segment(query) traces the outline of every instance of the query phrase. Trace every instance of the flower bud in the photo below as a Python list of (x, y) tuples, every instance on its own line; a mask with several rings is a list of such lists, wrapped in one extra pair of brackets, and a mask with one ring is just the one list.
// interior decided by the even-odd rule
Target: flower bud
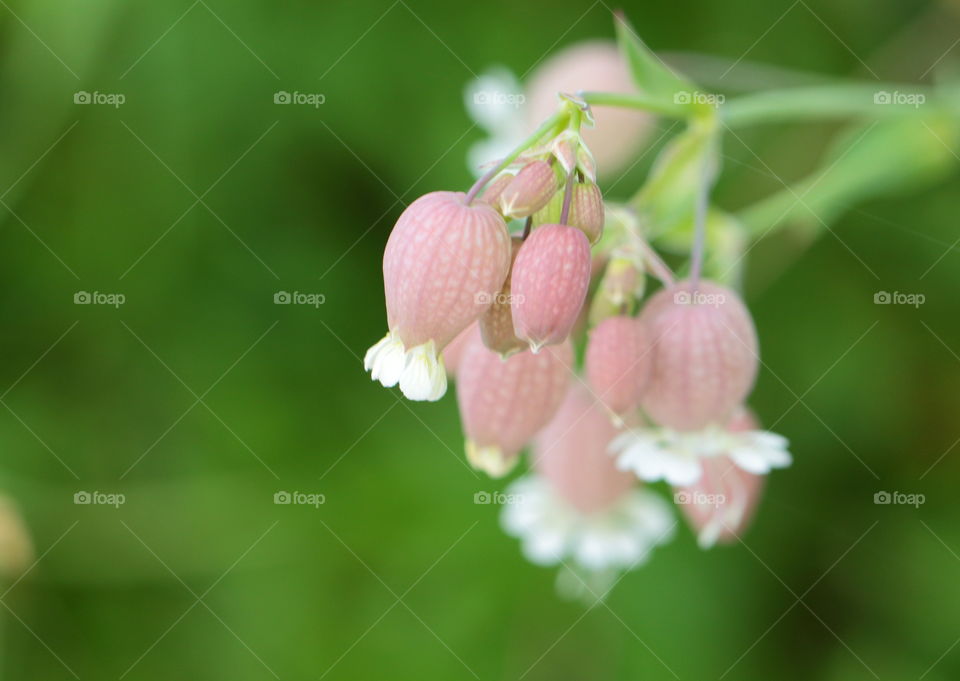
[[(527, 344), (516, 336), (513, 323), (511, 283), (512, 271), (508, 274), (500, 291), (491, 305), (479, 320), (479, 327), (485, 345), (505, 358), (518, 351), (526, 349)], [(519, 237), (512, 237), (512, 256), (514, 262), (523, 242), (523, 239)]]
[(404, 395), (411, 400), (438, 400), (446, 391), (446, 373), (438, 354), (451, 340), (484, 312), (503, 283), (510, 265), (510, 239), (503, 218), (490, 206), (481, 202), (467, 204), (465, 194), (456, 192), (433, 192), (417, 199), (403, 212), (391, 233), (384, 255), (383, 269), (389, 333), (368, 351), (364, 363), (372, 378), (389, 388), (398, 383)]
[(498, 207), (501, 196), (504, 190), (516, 176), (510, 172), (503, 172), (495, 177), (486, 187), (480, 196), (480, 200), (494, 207)]
[(559, 343), (566, 339), (577, 319), (584, 302), (590, 282), (591, 268), (590, 246), (584, 234), (578, 229), (568, 226), (553, 224), (541, 226), (534, 230), (521, 247), (514, 264), (512, 282), (514, 327), (517, 336), (527, 342), (535, 352), (545, 345)]
[[(601, 192), (595, 184), (589, 183), (577, 183), (572, 187), (570, 208), (566, 223), (583, 231), (591, 245), (596, 244), (602, 235), (604, 223), (604, 207)], [(560, 222), (565, 194), (565, 189), (558, 190), (547, 204), (534, 215), (535, 224), (555, 224)]]
[(742, 403), (752, 387), (758, 369), (757, 339), (750, 313), (733, 291), (703, 280), (695, 290), (690, 282), (679, 283), (654, 295), (644, 308), (640, 318), (647, 326), (654, 344), (653, 373), (642, 406), (649, 416), (660, 425), (680, 431), (700, 430), (708, 425), (726, 423), (735, 407)]
[(596, 400), (583, 385), (578, 382), (572, 385), (553, 419), (536, 437), (532, 448), (533, 468), (548, 481), (558, 494), (582, 512), (591, 513), (609, 506), (634, 487), (636, 480), (632, 474), (617, 470), (613, 459), (607, 454), (607, 446), (617, 434), (617, 430), (608, 417), (601, 403)]
[(548, 161), (539, 160), (527, 164), (519, 172), (506, 186), (500, 195), (499, 200), (501, 211), (506, 218), (526, 218), (539, 210), (550, 200), (557, 188), (557, 179), (556, 174)]
[(526, 350), (504, 359), (483, 344), (478, 334), (472, 338), (465, 350), (458, 369), (457, 394), (462, 423), (466, 436), (466, 455), (472, 466), (494, 477), (501, 477), (511, 470), (517, 461), (519, 452), (552, 417), (563, 398), (570, 379), (573, 356), (571, 344), (566, 343), (536, 355)]
[[(703, 471), (699, 480), (691, 485), (675, 488), (674, 499), (698, 535), (698, 542), (701, 548), (709, 548), (716, 544), (735, 541), (739, 534), (748, 526), (760, 497), (764, 484), (764, 476), (747, 472), (724, 455), (702, 460)], [(747, 409), (739, 408), (726, 429), (731, 432), (744, 432), (758, 429), (756, 421)]]
[(587, 380), (598, 398), (616, 415), (622, 416), (638, 408), (649, 383), (652, 368), (653, 352), (648, 333), (642, 323), (636, 318), (625, 316), (615, 316), (605, 320), (591, 331), (586, 351), (585, 366)]

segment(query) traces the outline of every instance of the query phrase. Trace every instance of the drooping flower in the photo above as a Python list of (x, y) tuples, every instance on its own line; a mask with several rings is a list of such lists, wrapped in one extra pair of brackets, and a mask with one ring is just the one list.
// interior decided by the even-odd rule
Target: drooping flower
[(598, 398), (616, 415), (622, 416), (638, 408), (649, 383), (653, 362), (652, 345), (644, 325), (639, 319), (620, 314), (604, 320), (591, 331), (586, 351), (585, 366), (587, 380)]
[(517, 336), (527, 342), (535, 352), (545, 345), (560, 343), (567, 338), (577, 319), (584, 302), (590, 282), (591, 270), (590, 244), (581, 230), (565, 225), (551, 224), (541, 226), (534, 230), (521, 247), (513, 267), (512, 284), (514, 328)]
[(553, 421), (536, 438), (532, 452), (534, 473), (519, 479), (507, 489), (507, 501), (501, 519), (506, 532), (521, 539), (523, 552), (531, 562), (547, 566), (571, 560), (577, 567), (589, 571), (630, 569), (644, 563), (653, 547), (670, 539), (675, 524), (668, 505), (657, 495), (637, 487), (634, 477), (617, 470), (605, 452), (616, 431), (602, 407), (580, 383), (572, 385)]
[[(506, 278), (501, 289), (488, 309), (481, 317), (479, 321), (479, 327), (485, 345), (505, 358), (515, 353), (527, 348), (527, 344), (515, 335), (512, 310), (512, 269)], [(523, 242), (521, 237), (512, 237), (512, 255), (514, 262)]]
[(457, 376), (457, 395), (463, 427), (466, 435), (466, 455), (472, 466), (494, 477), (501, 477), (510, 471), (516, 463), (521, 450), (552, 417), (562, 400), (571, 377), (573, 354), (570, 342), (556, 346), (536, 355), (527, 350), (504, 359), (484, 345), (477, 333), (469, 341), (460, 359)]
[(611, 443), (611, 452), (618, 455), (617, 465), (623, 470), (630, 470), (643, 480), (652, 481), (663, 479), (676, 486), (690, 485), (701, 479), (704, 459), (726, 456), (742, 469), (753, 474), (762, 474), (791, 464), (786, 439), (776, 434), (760, 430), (730, 431), (726, 426), (736, 409), (741, 406), (753, 384), (758, 364), (756, 336), (748, 311), (731, 290), (703, 281), (696, 289), (687, 281), (657, 293), (646, 305), (640, 319), (648, 325), (654, 345), (653, 368), (649, 387), (643, 398), (642, 407), (655, 422), (655, 426), (631, 429)]
[(464, 351), (469, 343), (471, 337), (479, 332), (478, 324), (474, 323), (469, 326), (458, 334), (442, 351), (442, 359), (448, 376), (452, 377), (456, 375), (459, 364)]
[(465, 194), (457, 192), (433, 192), (417, 199), (403, 212), (390, 235), (384, 255), (383, 271), (389, 333), (367, 352), (364, 363), (372, 378), (387, 387), (399, 384), (404, 395), (411, 400), (437, 400), (446, 391), (446, 373), (438, 353), (459, 333), (483, 314), (502, 285), (510, 265), (510, 239), (503, 218), (490, 206), (482, 202), (468, 203)]
[(653, 375), (643, 403), (644, 410), (659, 425), (682, 431), (698, 430), (712, 424), (725, 424), (735, 408), (741, 404), (752, 388), (759, 364), (756, 333), (749, 313), (735, 292), (704, 280), (695, 289), (690, 282), (681, 282), (654, 295), (644, 308), (640, 318), (649, 328), (654, 347)]
[[(748, 472), (734, 463), (725, 455), (702, 460), (703, 474), (697, 482), (688, 486), (675, 488), (674, 499), (697, 534), (698, 542), (701, 548), (709, 548), (716, 544), (734, 541), (747, 526), (752, 518), (764, 485), (764, 476)], [(733, 432), (755, 431), (758, 427), (755, 420), (748, 410), (740, 408), (728, 426), (728, 431)]]

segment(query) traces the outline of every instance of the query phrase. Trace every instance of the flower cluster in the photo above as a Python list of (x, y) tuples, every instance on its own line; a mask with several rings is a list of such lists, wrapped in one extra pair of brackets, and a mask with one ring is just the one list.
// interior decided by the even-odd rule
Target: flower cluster
[[(435, 401), (445, 394), (448, 376), (454, 377), (469, 464), (495, 478), (513, 471), (526, 447), (531, 451), (530, 472), (512, 483), (502, 518), (504, 530), (520, 539), (525, 556), (537, 564), (557, 564), (575, 573), (608, 574), (643, 564), (651, 550), (671, 537), (675, 524), (668, 504), (642, 483), (666, 482), (703, 547), (736, 539), (753, 513), (767, 472), (791, 464), (783, 437), (760, 430), (745, 404), (758, 372), (758, 341), (751, 315), (734, 289), (700, 277), (705, 238), (695, 238), (689, 278), (678, 282), (647, 240), (656, 225), (643, 221), (635, 208), (605, 202), (598, 187), (596, 163), (580, 131), (594, 123), (591, 109), (580, 96), (560, 94), (560, 109), (526, 141), (487, 171), (468, 192), (434, 192), (417, 199), (401, 215), (388, 240), (383, 263), (388, 333), (366, 353), (365, 368), (386, 387), (398, 386), (407, 399)], [(650, 277), (663, 285), (651, 295), (646, 294)], [(703, 128), (693, 127), (691, 140), (699, 144)]]

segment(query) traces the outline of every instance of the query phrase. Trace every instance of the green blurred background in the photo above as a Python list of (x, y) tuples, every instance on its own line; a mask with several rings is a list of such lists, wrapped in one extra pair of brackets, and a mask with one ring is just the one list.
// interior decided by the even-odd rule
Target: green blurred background
[[(553, 571), (531, 566), (498, 527), (496, 506), (473, 504), (474, 494), (503, 488), (465, 466), (455, 402), (412, 404), (370, 382), (359, 359), (385, 328), (380, 270), (382, 247), (401, 206), (426, 191), (467, 187), (466, 148), (481, 136), (463, 111), (462, 89), (472, 75), (497, 62), (522, 75), (550, 51), (579, 40), (614, 35), (605, 2), (450, 3), (439, 0), (298, 2), (6, 0), (0, 10), (0, 304), (1, 486), (21, 507), (40, 562), (0, 598), (2, 679), (584, 679), (954, 679), (960, 677), (960, 525), (957, 511), (959, 346), (956, 174), (899, 197), (886, 195), (849, 212), (803, 254), (789, 238), (768, 238), (751, 253), (745, 291), (758, 325), (765, 363), (751, 406), (791, 440), (796, 465), (772, 476), (756, 522), (741, 545), (701, 553), (687, 528), (593, 609), (556, 598)], [(837, 76), (916, 82), (960, 35), (955, 3), (877, 0), (720, 3), (690, 0), (671, 4), (626, 2), (623, 7), (650, 46), (673, 53), (694, 78), (709, 81), (710, 64), (690, 54), (713, 55), (750, 86), (754, 61)], [(764, 127), (727, 142), (718, 203), (730, 209), (746, 205), (811, 170), (836, 125)], [(878, 290), (923, 293), (923, 307), (873, 305)], [(925, 494), (921, 508), (872, 503), (881, 490)], [(320, 107), (273, 104), (280, 90), (324, 94)], [(74, 504), (78, 491), (124, 494), (121, 507)], [(325, 495), (322, 506), (273, 504), (278, 490)], [(77, 291), (124, 294), (123, 306), (73, 304)], [(324, 294), (323, 306), (273, 304), (277, 291)], [(125, 95), (120, 107), (74, 104), (77, 91)], [(645, 162), (612, 191), (624, 197), (642, 180)]]

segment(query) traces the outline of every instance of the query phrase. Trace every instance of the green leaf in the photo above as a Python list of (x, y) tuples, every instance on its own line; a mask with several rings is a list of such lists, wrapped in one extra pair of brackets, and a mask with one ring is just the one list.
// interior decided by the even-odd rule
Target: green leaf
[(616, 30), (620, 49), (627, 61), (635, 81), (640, 90), (652, 96), (659, 97), (673, 101), (679, 93), (690, 93), (695, 88), (690, 81), (673, 71), (645, 45), (623, 14), (617, 13), (615, 17)]

